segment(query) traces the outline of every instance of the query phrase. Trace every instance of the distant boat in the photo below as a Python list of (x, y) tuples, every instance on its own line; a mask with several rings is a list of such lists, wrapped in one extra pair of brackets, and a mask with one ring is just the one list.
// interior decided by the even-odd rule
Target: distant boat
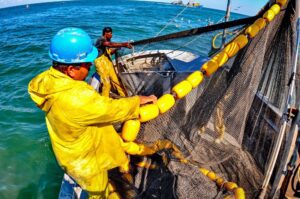
[(191, 7), (202, 7), (204, 6), (200, 4), (200, 3), (193, 0), (189, 0), (189, 1), (186, 5), (186, 6)]
[(184, 4), (182, 0), (174, 0), (176, 1), (172, 1), (171, 4), (176, 5), (178, 5), (190, 7), (202, 7), (204, 6), (200, 4), (200, 3), (193, 0), (189, 0), (187, 4)]
[(27, 10), (29, 8), (29, 4), (27, 4), (26, 7)]
[(184, 5), (182, 0), (175, 0), (177, 1), (172, 1), (171, 4), (178, 5)]

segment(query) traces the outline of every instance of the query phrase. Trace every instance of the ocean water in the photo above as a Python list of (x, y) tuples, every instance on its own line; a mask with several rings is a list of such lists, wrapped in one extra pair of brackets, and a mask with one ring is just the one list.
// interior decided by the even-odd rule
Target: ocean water
[[(122, 0), (100, 0), (98, 1), (72, 1), (29, 5), (29, 7), (23, 6), (0, 9), (0, 25), (1, 29), (0, 46), (0, 135), (0, 199), (18, 199), (45, 198), (50, 199), (57, 198), (63, 173), (59, 167), (52, 152), (50, 142), (45, 124), (44, 113), (34, 105), (27, 92), (27, 85), (34, 76), (50, 67), (51, 63), (47, 53), (51, 39), (57, 31), (65, 27), (79, 27), (87, 31), (94, 41), (100, 36), (103, 26), (112, 26), (114, 35), (112, 41), (124, 41), (144, 39), (154, 36), (173, 18), (181, 11), (183, 7), (162, 3)], [(166, 28), (162, 34), (174, 32), (207, 25), (208, 22), (217, 22), (224, 16), (225, 12), (206, 8), (189, 8)], [(210, 41), (202, 45), (204, 49), (210, 48)], [(231, 19), (245, 17), (234, 13)]]

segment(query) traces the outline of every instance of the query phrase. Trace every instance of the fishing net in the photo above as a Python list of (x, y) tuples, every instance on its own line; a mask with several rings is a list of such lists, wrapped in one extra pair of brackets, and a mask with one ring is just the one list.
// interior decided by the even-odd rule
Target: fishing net
[[(245, 190), (247, 199), (256, 197), (266, 174), (266, 168), (280, 128), (280, 120), (288, 92), (289, 78), (291, 74), (292, 58), (296, 35), (294, 10), (296, 1), (291, 0), (284, 9), (241, 50), (213, 75), (207, 78), (184, 98), (177, 100), (172, 109), (153, 120), (143, 123), (137, 141), (141, 143), (152, 143), (158, 140), (168, 140), (175, 144), (189, 163), (185, 162), (174, 156), (170, 150), (163, 150), (152, 156), (142, 157), (131, 157), (133, 178), (127, 189), (133, 191), (125, 197), (146, 198), (222, 198), (233, 193), (225, 190), (199, 171), (199, 167), (208, 169), (227, 181), (235, 182)], [(170, 58), (163, 53), (156, 52), (157, 56), (146, 59), (146, 53), (124, 62), (124, 57), (118, 59), (119, 65), (122, 65), (120, 73), (121, 80), (131, 95), (137, 94), (144, 95), (155, 94), (159, 97), (166, 93), (171, 93), (171, 88), (186, 77), (191, 71), (173, 71), (168, 69)], [(215, 30), (198, 35), (135, 46), (135, 51), (158, 49), (171, 50), (166, 52), (172, 54), (174, 50), (187, 51), (197, 55), (208, 56), (210, 38), (221, 30)], [(243, 24), (232, 28), (228, 31), (238, 31), (243, 29)], [(138, 167), (134, 164), (141, 161), (151, 166)], [(136, 62), (140, 64), (134, 69), (130, 69)], [(137, 62), (143, 58), (144, 63)], [(299, 100), (299, 95), (294, 97)], [(279, 155), (278, 163), (282, 155)]]

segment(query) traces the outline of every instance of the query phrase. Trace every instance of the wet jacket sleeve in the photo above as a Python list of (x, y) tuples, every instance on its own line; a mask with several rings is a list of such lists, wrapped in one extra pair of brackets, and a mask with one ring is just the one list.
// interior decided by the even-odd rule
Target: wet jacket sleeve
[(85, 86), (88, 88), (78, 89), (73, 89), (73, 91), (61, 98), (61, 105), (68, 103), (71, 105), (66, 108), (65, 105), (63, 109), (66, 115), (75, 122), (83, 126), (87, 125), (106, 124), (110, 124), (118, 122), (122, 122), (130, 119), (137, 118), (139, 113), (139, 106), (140, 102), (138, 96), (126, 98), (117, 99), (113, 99), (106, 97), (100, 95), (88, 85)]

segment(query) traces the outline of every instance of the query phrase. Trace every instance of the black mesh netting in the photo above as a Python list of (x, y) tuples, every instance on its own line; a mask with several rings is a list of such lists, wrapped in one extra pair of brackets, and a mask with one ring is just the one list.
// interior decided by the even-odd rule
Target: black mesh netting
[[(235, 182), (244, 189), (248, 198), (254, 198), (257, 194), (264, 178), (266, 166), (280, 126), (280, 119), (288, 91), (288, 83), (291, 72), (293, 48), (295, 47), (295, 19), (294, 15), (295, 1), (292, 0), (276, 17), (273, 21), (260, 31), (256, 37), (250, 40), (247, 46), (213, 75), (209, 77), (183, 99), (177, 100), (175, 106), (169, 111), (150, 121), (143, 124), (137, 142), (149, 143), (165, 139), (169, 140), (177, 146), (183, 154), (194, 165), (189, 165), (181, 162), (170, 154), (167, 149), (156, 155), (149, 157), (144, 157), (144, 161), (156, 165), (156, 168), (148, 169), (136, 167), (132, 173), (134, 177), (132, 185), (135, 191), (133, 195), (138, 198), (222, 198), (228, 193), (218, 188), (216, 184), (199, 171), (197, 167), (204, 167), (214, 172), (228, 181)], [(170, 88), (188, 75), (184, 73), (172, 73), (168, 72), (160, 73), (146, 70), (139, 72), (127, 70), (121, 77), (124, 84), (134, 94), (150, 94), (155, 93), (158, 97), (165, 93), (170, 93)], [(146, 49), (155, 49), (159, 46), (167, 45), (169, 49), (177, 50), (177, 49), (205, 54), (209, 51), (200, 42), (209, 42), (207, 38), (217, 32), (197, 36), (153, 44), (149, 44)], [(165, 62), (167, 57), (160, 57), (156, 60), (152, 60), (152, 64)], [(192, 41), (189, 45), (183, 46), (190, 41)], [(139, 48), (146, 50), (144, 46)]]

